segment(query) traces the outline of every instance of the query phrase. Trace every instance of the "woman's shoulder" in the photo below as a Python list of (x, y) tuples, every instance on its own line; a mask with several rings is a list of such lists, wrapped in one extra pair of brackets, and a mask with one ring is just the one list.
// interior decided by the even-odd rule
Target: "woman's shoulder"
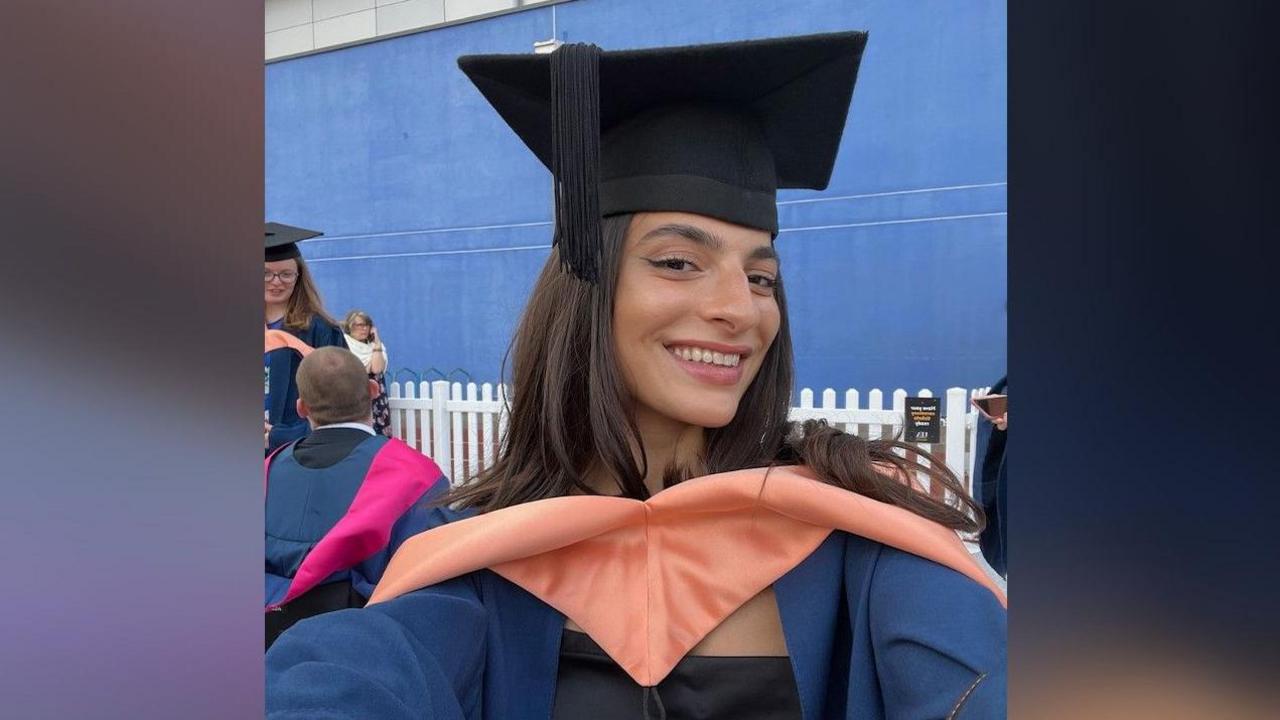
[(918, 599), (922, 605), (914, 610), (924, 611), (939, 598), (946, 597), (953, 608), (963, 606), (974, 612), (988, 612), (1003, 614), (1003, 604), (994, 591), (957, 569), (892, 545), (843, 532), (846, 544), (846, 575), (851, 565), (866, 577), (865, 589), (871, 596), (886, 599), (888, 604), (904, 610)]
[(313, 314), (306, 333), (313, 342), (308, 343), (315, 347), (332, 346), (348, 347), (344, 333), (340, 327), (319, 314)]
[(321, 330), (338, 335), (345, 335), (340, 327), (335, 323), (329, 320), (322, 315), (318, 313), (312, 316), (310, 324), (310, 329), (314, 331)]
[(428, 530), (475, 515), (476, 511), (469, 508), (465, 508), (457, 509), (446, 506), (436, 506), (431, 509)]

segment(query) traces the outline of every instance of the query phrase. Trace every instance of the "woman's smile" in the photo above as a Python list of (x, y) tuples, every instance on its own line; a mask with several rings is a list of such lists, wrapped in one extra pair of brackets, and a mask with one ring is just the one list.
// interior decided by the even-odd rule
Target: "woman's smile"
[(744, 368), (741, 364), (742, 359), (751, 354), (750, 348), (743, 346), (728, 346), (716, 343), (704, 342), (680, 342), (664, 346), (667, 352), (681, 369), (697, 380), (716, 385), (737, 385), (744, 375)]
[(773, 288), (778, 278), (778, 264), (770, 233), (692, 214), (663, 212), (635, 214), (625, 240), (614, 307), (614, 338), (619, 360), (638, 411), (677, 424), (707, 428), (722, 427), (730, 422), (779, 330), (780, 314)]

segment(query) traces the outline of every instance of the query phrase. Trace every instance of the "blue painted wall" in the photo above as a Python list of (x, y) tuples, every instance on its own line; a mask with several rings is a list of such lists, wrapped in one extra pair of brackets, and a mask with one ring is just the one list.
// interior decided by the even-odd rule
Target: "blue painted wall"
[(871, 34), (837, 164), (828, 190), (780, 192), (780, 252), (788, 284), (800, 387), (937, 389), (990, 384), (1005, 370), (1006, 184), (1006, 27), (1004, 3), (994, 0), (791, 0), (579, 0), (267, 65), (266, 71), (266, 203), (268, 219), (325, 230), (326, 237), (303, 244), (329, 309), (337, 316), (356, 306), (371, 312), (388, 344), (393, 368), (463, 368), (479, 381), (494, 380), (519, 313), (548, 250), (551, 212), (549, 176), (455, 67), (455, 57), (467, 53), (530, 52), (535, 41), (553, 37), (600, 43), (606, 49), (683, 44), (864, 28)]

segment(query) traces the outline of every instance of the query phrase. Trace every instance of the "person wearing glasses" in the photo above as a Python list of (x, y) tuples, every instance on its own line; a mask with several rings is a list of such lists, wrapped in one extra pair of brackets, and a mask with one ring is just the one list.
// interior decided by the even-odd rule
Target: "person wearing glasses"
[[(437, 500), (432, 528), (400, 544), (365, 606), (304, 619), (282, 634), (265, 657), (267, 719), (603, 720), (652, 718), (985, 720), (1006, 717), (1005, 594), (971, 557), (958, 535), (980, 531), (983, 513), (944, 463), (906, 457), (920, 451), (898, 440), (866, 440), (815, 421), (789, 422), (795, 366), (779, 249), (802, 239), (778, 237), (777, 189), (828, 187), (867, 34), (847, 32), (683, 47), (611, 51), (573, 42), (543, 54), (464, 56), (457, 64), (552, 174), (556, 184), (554, 242), (519, 322), (511, 349), (512, 387), (503, 442), (492, 466)], [(920, 472), (950, 492), (932, 496), (909, 481)], [(803, 291), (810, 276), (800, 255), (792, 282)]]
[(342, 324), (347, 346), (361, 361), (365, 368), (369, 379), (379, 384), (380, 392), (372, 401), (372, 414), (373, 427), (376, 434), (390, 436), (390, 414), (385, 373), (389, 366), (387, 349), (369, 314), (359, 309), (352, 309), (346, 316)]
[[(309, 349), (327, 346), (347, 347), (343, 332), (325, 310), (319, 293), (296, 243), (324, 234), (320, 232), (267, 221), (265, 228), (265, 326), (268, 333), (268, 347), (272, 346), (269, 335), (273, 331), (290, 334)], [(293, 344), (264, 353), (264, 430), (267, 453), (289, 442), (306, 436), (309, 431), (307, 422), (296, 413), (297, 397), (296, 373), (303, 354)]]

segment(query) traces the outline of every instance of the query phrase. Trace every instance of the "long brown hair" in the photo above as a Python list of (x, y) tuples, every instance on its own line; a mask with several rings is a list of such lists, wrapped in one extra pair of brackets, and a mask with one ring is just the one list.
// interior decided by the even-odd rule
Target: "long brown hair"
[(337, 325), (336, 321), (325, 311), (320, 294), (303, 258), (296, 258), (298, 274), (293, 290), (287, 303), (284, 319), (284, 326), (289, 329), (304, 332), (310, 327), (313, 317), (318, 316), (330, 325)]
[[(535, 500), (572, 494), (597, 494), (583, 479), (591, 469), (608, 474), (626, 498), (647, 499), (644, 443), (629, 409), (628, 394), (613, 348), (613, 306), (622, 251), (631, 214), (604, 219), (600, 279), (594, 286), (562, 270), (557, 250), (553, 249), (536, 283), (507, 354), (513, 358), (509, 424), (496, 462), (476, 479), (451, 491), (441, 502), (488, 511)], [(868, 441), (813, 420), (801, 424), (788, 421), (794, 371), (783, 281), (779, 280), (775, 293), (781, 316), (779, 331), (729, 425), (707, 430), (704, 455), (698, 467), (667, 467), (663, 475), (666, 487), (697, 475), (773, 465), (806, 465), (823, 481), (908, 510), (959, 531), (979, 532), (985, 521), (981, 508), (968, 496), (959, 480), (940, 460), (916, 447), (894, 439)], [(949, 502), (931, 496), (906, 481), (918, 472), (927, 475), (935, 492), (944, 487), (950, 494)], [(912, 457), (927, 458), (927, 466)]]

